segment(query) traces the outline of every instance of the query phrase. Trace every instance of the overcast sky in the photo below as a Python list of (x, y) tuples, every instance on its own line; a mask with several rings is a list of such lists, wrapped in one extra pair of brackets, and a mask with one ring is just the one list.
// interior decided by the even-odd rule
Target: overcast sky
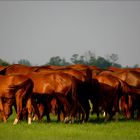
[(77, 53), (81, 55), (90, 50), (96, 54), (96, 56), (101, 56), (105, 57), (106, 55), (114, 53), (118, 54), (119, 58), (119, 63), (125, 66), (127, 65), (132, 66), (136, 64), (140, 64), (140, 1), (72, 1), (19, 1), (0, 1), (0, 58), (1, 58), (11, 63), (13, 62), (17, 63), (18, 60), (23, 59), (27, 59), (34, 65), (40, 65), (44, 64), (49, 61), (49, 58), (53, 56), (58, 56), (66, 58), (68, 62), (72, 55)]

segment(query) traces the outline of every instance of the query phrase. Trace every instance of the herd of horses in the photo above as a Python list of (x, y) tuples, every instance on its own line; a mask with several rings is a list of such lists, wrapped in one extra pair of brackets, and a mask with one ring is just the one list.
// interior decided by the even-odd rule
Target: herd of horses
[(134, 118), (132, 119), (140, 119), (140, 68), (122, 68), (110, 67), (106, 69), (101, 69), (95, 66), (89, 66), (81, 64), (78, 64), (66, 66), (55, 66), (51, 65), (45, 66), (27, 66), (19, 64), (15, 64), (7, 66), (0, 66), (0, 119), (5, 122), (7, 121), (9, 117), (12, 113), (14, 107), (16, 112), (16, 116), (13, 123), (15, 125), (20, 121), (24, 119), (28, 119), (28, 124), (31, 124), (31, 121), (36, 119), (40, 120), (46, 115), (48, 121), (50, 121), (50, 113), (57, 114), (58, 118), (58, 121), (69, 122), (73, 123), (76, 120), (83, 122), (89, 121), (90, 113), (96, 113), (98, 121), (100, 118), (100, 113), (104, 112), (105, 114), (104, 121), (106, 122), (110, 119), (118, 120), (121, 111), (126, 119)]

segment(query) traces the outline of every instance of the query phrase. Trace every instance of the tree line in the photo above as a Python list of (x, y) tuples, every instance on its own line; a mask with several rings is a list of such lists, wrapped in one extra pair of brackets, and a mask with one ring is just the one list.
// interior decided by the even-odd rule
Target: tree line
[[(66, 59), (59, 56), (54, 56), (49, 59), (50, 60), (43, 65), (55, 65), (62, 66), (74, 64), (81, 64), (90, 65), (94, 65), (100, 68), (105, 69), (108, 67), (112, 66), (120, 68), (123, 67), (122, 65), (118, 63), (119, 58), (118, 55), (118, 54), (113, 53), (109, 55), (108, 55), (105, 57), (100, 56), (96, 56), (95, 53), (91, 52), (92, 51), (88, 51), (86, 52), (82, 55), (77, 54), (73, 54), (70, 59), (70, 62), (66, 61)], [(18, 62), (18, 64), (24, 64), (22, 65), (32, 66), (31, 62), (29, 60), (25, 59), (20, 59)], [(0, 65), (6, 66), (11, 65), (10, 63), (5, 61), (1, 59), (0, 60)], [(140, 67), (138, 66), (140, 65), (136, 64), (132, 67)], [(128, 67), (130, 66), (126, 66), (124, 67)]]

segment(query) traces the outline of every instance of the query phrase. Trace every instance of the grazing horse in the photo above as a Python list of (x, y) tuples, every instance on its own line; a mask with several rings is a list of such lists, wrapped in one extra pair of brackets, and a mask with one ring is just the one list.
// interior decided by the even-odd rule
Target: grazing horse
[[(139, 86), (139, 79), (137, 75), (137, 79), (136, 76), (137, 74), (138, 76), (138, 72), (126, 71), (120, 71), (116, 73), (108, 71), (104, 71), (99, 74), (101, 76), (116, 77), (119, 81), (121, 86), (121, 90), (122, 92), (120, 102), (121, 107), (120, 108), (122, 112), (126, 115), (126, 119), (127, 118), (131, 116), (133, 117), (134, 111), (134, 107), (137, 106), (137, 107), (140, 105), (138, 105), (138, 101), (135, 102), (135, 100), (139, 100), (140, 99), (139, 94), (140, 88), (139, 90), (138, 84)], [(135, 76), (134, 74), (135, 72)], [(137, 95), (137, 99), (136, 97)], [(136, 103), (137, 105), (135, 105)], [(130, 97), (131, 96), (133, 97)]]
[[(91, 85), (92, 85), (90, 80), (91, 80), (90, 76), (91, 76), (90, 72), (91, 71), (86, 69), (81, 71), (82, 70), (71, 69), (71, 68), (55, 69), (48, 69), (48, 66), (47, 68), (43, 67), (44, 68), (40, 68), (35, 72), (39, 73), (43, 73), (47, 74), (52, 73), (57, 73), (62, 72), (60, 73), (65, 73), (76, 78), (76, 79), (80, 80), (83, 85), (83, 89), (85, 93), (84, 92), (83, 98), (84, 96), (84, 102), (83, 104), (86, 116), (85, 121), (87, 121), (89, 117), (89, 113), (90, 109), (89, 101), (91, 98), (92, 97), (93, 99), (91, 92)], [(84, 117), (84, 113), (82, 113), (83, 119)]]
[[(34, 84), (33, 92), (33, 96), (36, 98), (38, 96), (46, 95), (46, 99), (48, 97), (56, 97), (59, 101), (64, 107), (65, 115), (65, 121), (67, 121), (67, 117), (70, 116), (73, 118), (76, 112), (79, 102), (82, 104), (84, 100), (82, 94), (83, 91), (81, 89), (82, 85), (81, 81), (75, 78), (74, 77), (67, 74), (60, 72), (56, 72), (58, 73), (41, 74), (37, 73), (31, 73), (27, 75), (30, 79), (31, 78)], [(78, 99), (80, 98), (81, 100), (79, 101)]]
[[(137, 110), (137, 118), (140, 118), (140, 99), (139, 95), (136, 99), (136, 97), (125, 97), (125, 100), (121, 100), (121, 102), (124, 102), (120, 105), (122, 105), (121, 108), (124, 109), (125, 107), (125, 111), (128, 113), (125, 113), (128, 119), (129, 118), (131, 117), (134, 118), (134, 111)], [(134, 71), (130, 70), (132, 71), (125, 71), (116, 73), (115, 76), (121, 79), (131, 86), (136, 88), (139, 89), (140, 89), (140, 72), (136, 71), (132, 70)]]
[(105, 74), (99, 74), (96, 78), (98, 81), (100, 85), (99, 92), (98, 91), (99, 97), (98, 105), (102, 107), (104, 111), (108, 114), (107, 115), (105, 119), (106, 122), (109, 118), (109, 116), (113, 116), (113, 112), (114, 112), (116, 116), (116, 120), (118, 119), (119, 105), (119, 99), (120, 99), (122, 95), (127, 95), (140, 96), (140, 90), (130, 86), (125, 82), (118, 78), (112, 75), (107, 73), (108, 74), (103, 73)]
[[(112, 75), (120, 79), (125, 82), (129, 85), (138, 89), (140, 89), (140, 73), (136, 70), (135, 72), (135, 69), (121, 69), (121, 71), (109, 72), (111, 71), (105, 71), (99, 74), (103, 75), (105, 74)], [(128, 118), (134, 118), (134, 111), (138, 109), (137, 118), (139, 118), (140, 110), (140, 97), (138, 96), (137, 98), (132, 95), (123, 95), (125, 96), (121, 97), (120, 102), (121, 107), (120, 107), (122, 112), (123, 112), (127, 119)]]
[(98, 107), (101, 107), (106, 113), (105, 122), (111, 117), (109, 116), (113, 116), (113, 112), (112, 111), (114, 106), (114, 112), (116, 112), (116, 120), (118, 119), (118, 115), (117, 117), (119, 110), (119, 104), (118, 106), (119, 100), (119, 81), (116, 77), (110, 76), (110, 77), (103, 75), (99, 75), (97, 76), (96, 77), (97, 81), (98, 79), (99, 85), (98, 97), (98, 102), (97, 102)]
[(21, 114), (22, 108), (23, 100), (26, 100), (28, 112), (28, 124), (31, 124), (31, 116), (32, 110), (31, 101), (31, 97), (33, 86), (33, 82), (28, 77), (21, 75), (10, 75), (2, 76), (1, 74), (0, 79), (0, 106), (1, 116), (4, 122), (6, 122), (6, 121), (12, 112), (12, 106), (15, 102), (17, 110), (16, 108), (16, 112), (17, 111), (16, 117), (13, 124), (17, 124), (19, 120)]

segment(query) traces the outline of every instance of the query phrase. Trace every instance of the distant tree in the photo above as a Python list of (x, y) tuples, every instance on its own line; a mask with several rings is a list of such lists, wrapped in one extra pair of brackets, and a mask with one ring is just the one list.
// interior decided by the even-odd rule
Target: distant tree
[(119, 60), (118, 54), (112, 53), (111, 55), (107, 55), (107, 59), (111, 64), (112, 62), (112, 67), (116, 62), (117, 64), (118, 58)]
[(89, 65), (97, 65), (97, 61), (96, 57), (92, 56), (94, 57), (90, 57), (90, 60), (86, 63)]
[(84, 63), (88, 65), (95, 65), (96, 63), (96, 57), (95, 53), (91, 52), (92, 51), (88, 51), (84, 53)]
[(121, 64), (118, 63), (119, 58), (118, 55), (119, 54), (112, 53), (111, 55), (107, 55), (106, 57), (108, 62), (109, 61), (111, 63), (111, 67), (112, 66), (120, 68), (122, 67)]
[(63, 66), (70, 65), (70, 63), (65, 60), (67, 59), (63, 58), (61, 60), (61, 65)]
[(107, 56), (107, 58), (101, 57), (102, 56), (96, 57), (95, 53), (91, 52), (92, 51), (88, 51), (86, 52), (82, 55), (77, 54), (73, 54), (71, 58), (70, 59), (71, 62), (68, 62), (64, 59), (66, 58), (62, 58), (59, 56), (55, 56), (50, 58), (49, 62), (44, 65), (61, 65), (59, 66), (64, 65), (76, 64), (80, 63), (78, 64), (94, 65), (96, 66), (104, 69), (111, 66), (119, 67), (123, 67), (121, 65), (117, 63), (118, 59), (119, 59), (118, 55), (113, 53), (113, 54)]
[(102, 68), (102, 69), (106, 69), (106, 68), (111, 66), (111, 63), (103, 57), (101, 57), (99, 56), (96, 61), (96, 66)]
[(75, 64), (79, 63), (78, 59), (79, 55), (80, 54), (73, 54), (71, 58), (71, 62)]
[(100, 56), (96, 58), (96, 57), (95, 53), (91, 52), (92, 51), (88, 51), (83, 54), (85, 55), (73, 54), (71, 58), (71, 62), (74, 64), (81, 63), (79, 64), (94, 65), (96, 66), (104, 69), (110, 66), (122, 67), (121, 66), (121, 65), (117, 63), (116, 63), (118, 59), (118, 55), (116, 54), (111, 54), (106, 60), (105, 58)]
[(7, 66), (11, 64), (9, 63), (4, 60), (0, 59), (0, 65), (5, 66)]
[(86, 51), (84, 54), (84, 61), (85, 59), (86, 63), (90, 63), (88, 62), (94, 59), (92, 58), (96, 59), (96, 57), (95, 53), (94, 53), (90, 51)]
[(31, 64), (29, 60), (25, 59), (20, 59), (18, 62), (18, 64), (26, 65), (27, 66), (31, 66)]
[(51, 57), (48, 63), (45, 64), (48, 65), (56, 65), (60, 66), (69, 65), (68, 61), (67, 63), (65, 59), (66, 58), (60, 58), (60, 56), (53, 56), (55, 57)]

